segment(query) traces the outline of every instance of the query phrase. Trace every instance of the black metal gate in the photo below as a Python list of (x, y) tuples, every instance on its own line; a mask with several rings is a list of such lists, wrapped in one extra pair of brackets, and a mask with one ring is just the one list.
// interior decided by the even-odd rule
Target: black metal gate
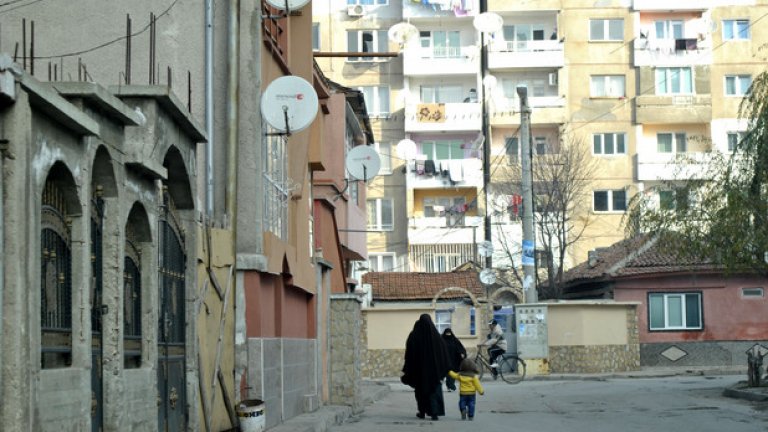
[(91, 303), (92, 353), (91, 384), (91, 423), (93, 432), (100, 432), (103, 428), (103, 368), (102, 363), (103, 353), (102, 330), (102, 316), (107, 312), (103, 303), (103, 260), (102, 256), (104, 202), (100, 195), (100, 189), (96, 188), (94, 196), (91, 201), (91, 257), (92, 269), (91, 290), (90, 295)]
[(187, 418), (186, 413), (185, 344), (185, 261), (184, 239), (172, 201), (166, 191), (164, 195), (164, 206), (160, 222), (159, 299), (158, 394), (158, 418), (160, 431), (185, 431)]

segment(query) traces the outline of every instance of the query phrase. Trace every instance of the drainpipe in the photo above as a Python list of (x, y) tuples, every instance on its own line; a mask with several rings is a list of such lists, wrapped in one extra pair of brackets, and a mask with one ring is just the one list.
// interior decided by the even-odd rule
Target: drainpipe
[(239, 12), (240, 0), (231, 0), (229, 6), (227, 55), (228, 77), (227, 82), (227, 146), (228, 150), (227, 159), (227, 175), (226, 210), (232, 232), (233, 244), (233, 254), (236, 253), (236, 225), (237, 171), (238, 149), (238, 110), (239, 100), (238, 96), (239, 86)]
[(206, 145), (205, 186), (206, 200), (206, 215), (209, 220), (213, 217), (214, 199), (213, 195), (214, 191), (213, 184), (213, 156), (214, 140), (213, 117), (213, 108), (214, 104), (213, 99), (213, 0), (205, 0), (205, 105), (205, 125), (208, 138)]

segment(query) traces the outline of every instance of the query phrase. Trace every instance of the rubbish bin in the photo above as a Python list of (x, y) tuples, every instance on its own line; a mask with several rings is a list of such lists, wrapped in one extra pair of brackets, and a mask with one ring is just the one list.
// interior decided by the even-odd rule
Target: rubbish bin
[(236, 411), (240, 421), (240, 427), (242, 432), (262, 432), (265, 428), (265, 414), (264, 401), (257, 399), (252, 399), (248, 400), (244, 400), (239, 403)]

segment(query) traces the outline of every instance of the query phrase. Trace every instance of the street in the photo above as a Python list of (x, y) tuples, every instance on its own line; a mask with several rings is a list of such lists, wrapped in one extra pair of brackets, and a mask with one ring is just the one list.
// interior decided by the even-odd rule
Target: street
[(499, 431), (573, 432), (600, 431), (654, 431), (741, 432), (768, 431), (768, 402), (751, 402), (722, 396), (723, 389), (746, 378), (740, 375), (723, 376), (692, 376), (660, 378), (638, 378), (595, 380), (532, 380), (513, 385), (497, 382), (484, 382), (486, 394), (478, 397), (476, 417), (473, 422), (461, 421), (457, 406), (458, 397), (455, 392), (445, 393), (446, 416), (437, 421), (416, 419), (415, 403), (411, 389), (391, 382), (392, 391), (384, 398), (367, 407), (361, 415), (350, 419), (346, 424), (328, 429), (333, 432), (354, 432), (440, 431), (444, 432), (474, 430), (486, 432)]

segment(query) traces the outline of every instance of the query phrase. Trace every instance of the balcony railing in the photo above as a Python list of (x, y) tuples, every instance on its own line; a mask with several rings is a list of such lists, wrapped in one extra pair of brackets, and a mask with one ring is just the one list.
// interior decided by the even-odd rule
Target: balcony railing
[(677, 11), (692, 10), (704, 10), (715, 7), (720, 6), (754, 5), (756, 0), (634, 0), (632, 6), (635, 11), (666, 11), (673, 10)]
[(468, 46), (458, 47), (435, 47), (431, 48), (413, 47), (406, 48), (403, 54), (403, 74), (407, 76), (461, 75), (476, 75), (479, 70), (479, 52), (475, 46)]
[(405, 132), (460, 131), (479, 131), (481, 127), (481, 103), (473, 102), (466, 103), (412, 104), (407, 104), (405, 108)]
[(407, 162), (408, 171), (406, 179), (408, 189), (440, 189), (457, 186), (468, 187), (482, 187), (483, 182), (482, 171), (482, 163), (479, 158), (471, 157), (464, 159), (460, 159), (429, 161), (422, 159), (411, 160)]
[(506, 41), (502, 40), (491, 44), (488, 59), (488, 65), (489, 69), (527, 68), (538, 67), (559, 68), (564, 66), (564, 57), (563, 44), (557, 40), (515, 41)]
[(451, 2), (428, 0), (416, 2), (409, 0), (404, 0), (403, 3), (402, 15), (404, 19), (415, 18), (425, 18), (448, 17), (454, 18), (459, 17), (473, 17), (479, 13), (479, 0), (464, 0), (460, 2)]
[(636, 108), (636, 119), (637, 123), (659, 123), (663, 124), (678, 123), (686, 124), (693, 123), (708, 123), (712, 117), (711, 95), (706, 94), (704, 95), (645, 95), (637, 96), (635, 100)]
[(482, 240), (483, 230), (483, 217), (477, 216), (464, 216), (462, 223), (456, 223), (445, 216), (440, 217), (431, 217), (411, 218), (409, 224), (408, 240), (410, 244), (473, 244)]
[(638, 181), (662, 181), (703, 179), (713, 158), (712, 153), (704, 152), (689, 152), (685, 153), (637, 153), (637, 175)]
[(636, 38), (634, 42), (634, 66), (684, 66), (707, 65), (712, 63), (712, 57), (711, 38), (700, 40), (696, 38), (666, 39), (644, 38)]

